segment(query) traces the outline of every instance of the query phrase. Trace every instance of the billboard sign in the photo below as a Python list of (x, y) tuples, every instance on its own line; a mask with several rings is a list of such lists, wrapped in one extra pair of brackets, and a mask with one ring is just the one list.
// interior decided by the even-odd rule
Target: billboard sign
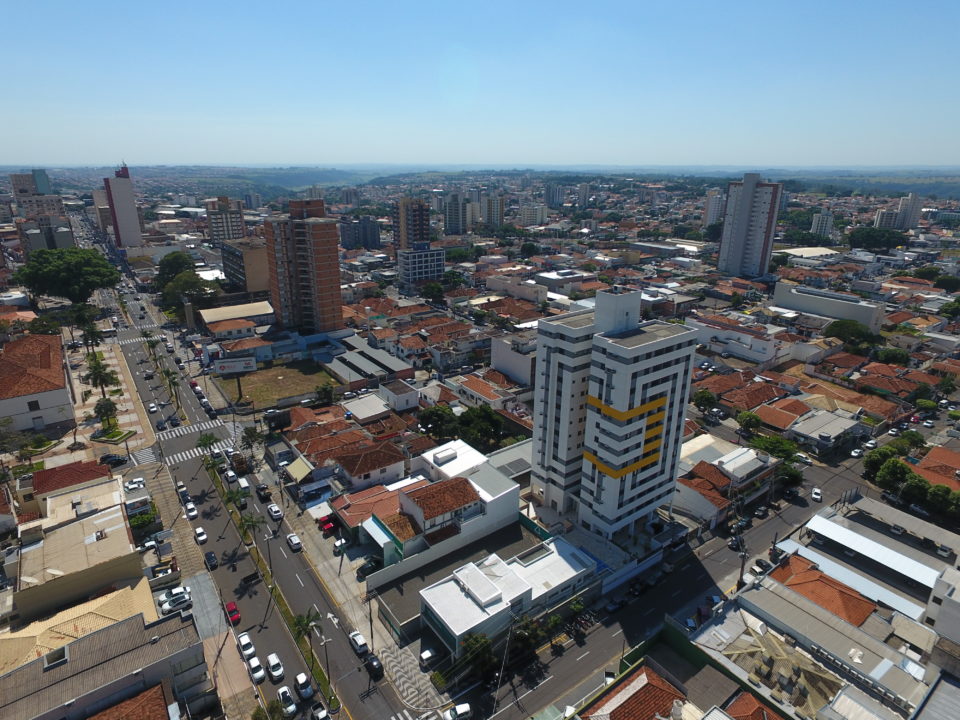
[(214, 372), (221, 375), (228, 374), (250, 372), (256, 370), (256, 362), (255, 358), (233, 358), (231, 359), (218, 359), (213, 362), (213, 368)]

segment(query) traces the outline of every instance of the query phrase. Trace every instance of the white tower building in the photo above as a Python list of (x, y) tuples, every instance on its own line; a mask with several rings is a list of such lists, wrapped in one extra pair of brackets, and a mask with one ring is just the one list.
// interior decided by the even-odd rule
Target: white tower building
[(724, 224), (717, 265), (719, 272), (727, 275), (750, 278), (766, 274), (771, 256), (782, 187), (779, 183), (763, 183), (758, 173), (746, 173), (742, 181), (731, 182), (728, 187)]

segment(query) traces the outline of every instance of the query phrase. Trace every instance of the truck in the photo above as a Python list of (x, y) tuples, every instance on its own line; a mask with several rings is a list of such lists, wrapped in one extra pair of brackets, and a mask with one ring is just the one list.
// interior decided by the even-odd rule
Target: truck
[(248, 472), (249, 468), (249, 463), (246, 456), (239, 452), (236, 452), (230, 455), (230, 461), (232, 469), (239, 475), (242, 475)]

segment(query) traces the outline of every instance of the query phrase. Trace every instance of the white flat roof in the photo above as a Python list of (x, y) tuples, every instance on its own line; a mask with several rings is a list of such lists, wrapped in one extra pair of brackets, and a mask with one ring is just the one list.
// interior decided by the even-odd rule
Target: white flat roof
[(933, 588), (941, 572), (906, 556), (887, 546), (863, 536), (820, 515), (814, 515), (807, 524), (806, 528), (861, 554), (929, 588)]
[[(429, 465), (438, 469), (446, 477), (468, 476), (469, 471), (486, 462), (486, 456), (462, 440), (457, 439), (438, 447), (432, 448), (421, 456)], [(440, 464), (436, 463), (434, 459), (439, 453), (442, 457), (447, 450), (452, 450), (456, 453), (455, 457)]]

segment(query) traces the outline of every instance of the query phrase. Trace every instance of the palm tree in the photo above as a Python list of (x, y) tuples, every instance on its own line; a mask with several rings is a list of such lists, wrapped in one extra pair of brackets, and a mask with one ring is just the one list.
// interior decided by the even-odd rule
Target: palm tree
[(179, 412), (181, 408), (181, 401), (179, 393), (180, 382), (178, 377), (174, 376), (169, 378), (170, 387), (171, 391), (174, 396), (176, 404), (176, 410)]
[(120, 385), (120, 381), (117, 373), (110, 368), (95, 356), (92, 356), (88, 363), (88, 372), (83, 378), (85, 382), (99, 388), (103, 398), (106, 398), (105, 388), (111, 385), (111, 387)]
[(263, 433), (252, 427), (247, 427), (243, 430), (240, 442), (241, 447), (251, 452), (252, 453), (255, 447), (262, 443), (264, 439)]
[(89, 352), (93, 352), (95, 346), (103, 340), (103, 334), (93, 323), (82, 326), (82, 342)]
[[(306, 614), (296, 615), (293, 619), (293, 623), (291, 628), (295, 642), (299, 645), (300, 640), (304, 638), (312, 639), (311, 634), (314, 626), (320, 622), (322, 617), (319, 613), (312, 609), (308, 609)], [(312, 675), (315, 658), (315, 656), (312, 650), (312, 641), (311, 644), (311, 673)]]
[(104, 397), (97, 401), (94, 412), (100, 420), (105, 429), (111, 424), (111, 420), (117, 416), (117, 406), (111, 399)]
[[(155, 349), (160, 342), (160, 340), (156, 338), (150, 338), (145, 341), (150, 355), (156, 360)], [(148, 332), (147, 330), (143, 332)]]
[(209, 466), (210, 459), (209, 454), (210, 450), (219, 442), (216, 436), (210, 433), (203, 433), (196, 439), (195, 447), (203, 452), (204, 456), (204, 465)]
[(248, 544), (247, 540), (249, 533), (254, 532), (267, 523), (266, 519), (261, 516), (247, 513), (241, 513), (238, 518), (237, 523), (238, 529), (244, 542)]

